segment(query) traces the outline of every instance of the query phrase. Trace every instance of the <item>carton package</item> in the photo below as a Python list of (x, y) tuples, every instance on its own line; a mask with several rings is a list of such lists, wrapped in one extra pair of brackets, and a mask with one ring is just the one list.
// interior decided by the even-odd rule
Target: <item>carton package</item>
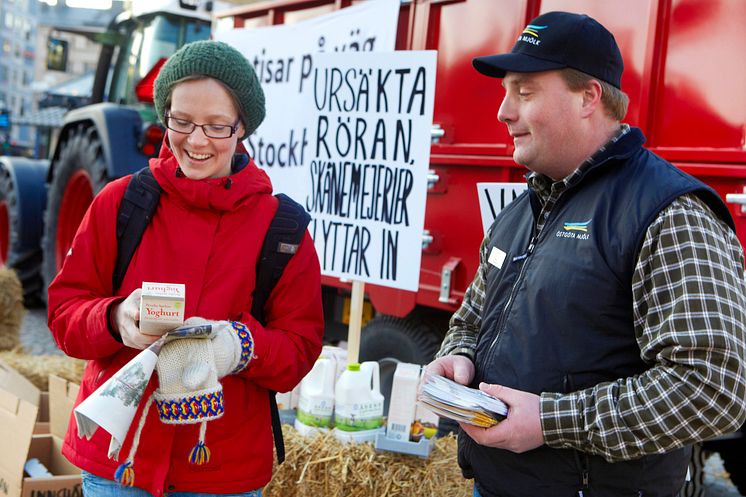
[(140, 307), (140, 331), (145, 334), (154, 335), (160, 335), (183, 324), (184, 318), (185, 285), (181, 284), (156, 283), (152, 282), (143, 282)]
[(432, 438), (438, 433), (439, 416), (420, 402), (417, 402), (415, 410), (415, 420), (412, 426), (411, 437), (409, 438), (413, 441), (419, 441), (423, 436), (428, 439)]
[(415, 411), (417, 400), (417, 393), (420, 377), (420, 365), (405, 363), (398, 363), (393, 378), (387, 425), (387, 437), (393, 440), (404, 441), (409, 441), (411, 428), (415, 418)]
[(341, 347), (337, 346), (326, 345), (322, 347), (321, 357), (329, 357), (335, 361), (335, 381), (339, 379), (344, 371), (347, 369), (348, 359), (348, 354), (347, 350)]
[[(60, 405), (60, 395), (52, 391), (51, 380), (49, 398), (51, 434), (33, 435), (33, 431), (40, 405), (40, 392), (33, 384), (5, 363), (0, 360), (0, 438), (5, 446), (0, 453), (0, 495), (12, 497), (29, 497), (39, 495), (82, 495), (80, 470), (68, 462), (61, 454), (62, 438), (67, 425), (65, 420), (63, 431), (58, 431), (61, 422), (54, 427), (51, 419), (69, 419), (70, 411), (63, 412), (66, 407), (64, 402)], [(24, 475), (24, 467), (28, 460), (36, 458), (53, 476), (33, 477)], [(65, 385), (68, 397), (74, 390), (75, 386)]]
[(291, 392), (276, 392), (276, 400), (277, 406), (279, 411), (287, 410), (292, 410), (291, 403)]

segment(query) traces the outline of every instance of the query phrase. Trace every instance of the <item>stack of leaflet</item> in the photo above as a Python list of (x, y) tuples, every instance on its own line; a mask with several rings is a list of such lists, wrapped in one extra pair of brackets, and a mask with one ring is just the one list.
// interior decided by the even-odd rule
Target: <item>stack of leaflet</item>
[(456, 421), (486, 428), (493, 426), (508, 416), (508, 406), (500, 400), (490, 396), (484, 392), (461, 385), (439, 375), (429, 375), (420, 393), (419, 400), (439, 416), (452, 419)]

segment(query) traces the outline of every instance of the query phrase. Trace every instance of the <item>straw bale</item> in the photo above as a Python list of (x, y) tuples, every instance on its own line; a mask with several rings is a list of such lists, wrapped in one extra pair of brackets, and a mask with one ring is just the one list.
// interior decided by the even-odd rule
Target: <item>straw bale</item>
[(292, 426), (283, 425), (287, 458), (282, 465), (275, 465), (273, 478), (262, 494), (268, 497), (292, 496), (299, 497), (388, 497), (405, 496), (409, 497), (443, 495), (455, 497), (467, 497), (472, 495), (473, 481), (464, 479), (457, 464), (457, 445), (455, 436), (449, 435), (437, 440), (428, 459), (389, 452), (376, 452), (372, 444), (342, 444), (330, 433), (309, 437), (302, 436)]
[(0, 350), (11, 350), (15, 348), (19, 345), (20, 341), (19, 337), (21, 324), (25, 310), (23, 306), (23, 295), (22, 286), (15, 272), (4, 267), (0, 267)]
[(68, 357), (63, 355), (31, 355), (20, 353), (16, 351), (0, 351), (0, 359), (31, 381), (34, 385), (42, 391), (48, 391), (48, 378), (50, 374), (54, 374), (72, 382), (80, 384), (83, 372), (85, 361)]

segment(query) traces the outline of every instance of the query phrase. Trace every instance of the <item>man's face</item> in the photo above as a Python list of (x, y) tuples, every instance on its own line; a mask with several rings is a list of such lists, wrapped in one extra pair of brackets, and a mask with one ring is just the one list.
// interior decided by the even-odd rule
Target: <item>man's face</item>
[(580, 145), (578, 141), (582, 134), (580, 129), (583, 98), (582, 92), (573, 92), (568, 88), (559, 71), (548, 71), (535, 73), (507, 73), (503, 80), (506, 94), (498, 112), (498, 119), (507, 125), (515, 147), (513, 157), (516, 163), (523, 165), (533, 171), (547, 175), (555, 180), (560, 180), (572, 172), (579, 164), (577, 160), (577, 150)]

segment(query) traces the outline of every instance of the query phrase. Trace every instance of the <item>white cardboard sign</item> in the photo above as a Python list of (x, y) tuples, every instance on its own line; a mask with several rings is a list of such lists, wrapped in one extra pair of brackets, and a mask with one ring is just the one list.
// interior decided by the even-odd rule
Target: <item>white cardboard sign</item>
[(413, 291), (418, 288), (427, 186), (435, 84), (436, 51), (403, 51), (383, 54), (330, 54), (316, 57), (313, 78), (313, 95), (298, 111), (310, 117), (311, 142), (299, 183), (302, 189), (298, 199), (313, 216), (309, 229), (314, 239), (323, 274)]
[(239, 28), (215, 32), (214, 38), (234, 46), (254, 65), (266, 97), (266, 118), (255, 133), (243, 143), (257, 164), (264, 169), (272, 181), (275, 192), (284, 192), (298, 201), (304, 192), (301, 178), (306, 178), (302, 171), (311, 153), (315, 121), (308, 121), (308, 115), (300, 111), (304, 100), (313, 99), (313, 78), (316, 56), (320, 53), (392, 52), (395, 46), (400, 0), (373, 0), (294, 24), (252, 28)]
[(477, 191), (479, 200), (482, 223), (485, 235), (499, 212), (507, 206), (511, 202), (527, 189), (526, 182), (516, 183), (488, 183), (477, 183)]

